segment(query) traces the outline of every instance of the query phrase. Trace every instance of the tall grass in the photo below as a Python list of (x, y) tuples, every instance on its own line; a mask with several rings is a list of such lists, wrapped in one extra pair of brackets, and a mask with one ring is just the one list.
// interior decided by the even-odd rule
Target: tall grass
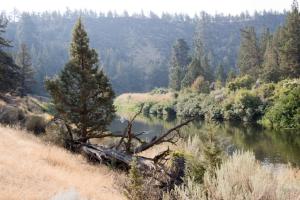
[(76, 195), (80, 196), (80, 199), (101, 199), (105, 200), (112, 199), (123, 199), (123, 197), (115, 187), (114, 179), (118, 175), (111, 171), (105, 166), (98, 165), (94, 166), (90, 165), (82, 156), (72, 154), (61, 148), (44, 143), (38, 138), (24, 131), (4, 127), (0, 127), (0, 133), (1, 137), (0, 144), (0, 199), (19, 200), (24, 199), (28, 200), (35, 199), (49, 199), (60, 196), (71, 189), (76, 191)]

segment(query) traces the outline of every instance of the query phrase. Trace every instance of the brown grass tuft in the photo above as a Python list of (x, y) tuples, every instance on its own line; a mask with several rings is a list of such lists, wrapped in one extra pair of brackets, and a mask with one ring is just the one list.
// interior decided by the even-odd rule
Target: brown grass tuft
[(11, 129), (11, 128), (0, 127), (0, 133), (1, 137), (0, 144), (0, 199), (29, 199), (50, 199), (56, 195), (74, 188), (81, 198), (86, 199), (108, 200), (109, 199), (125, 199), (114, 186), (114, 178), (117, 174), (111, 171), (106, 166), (93, 166), (87, 163), (85, 159), (79, 155), (74, 155), (61, 148), (51, 145), (47, 145), (34, 136), (24, 131)]

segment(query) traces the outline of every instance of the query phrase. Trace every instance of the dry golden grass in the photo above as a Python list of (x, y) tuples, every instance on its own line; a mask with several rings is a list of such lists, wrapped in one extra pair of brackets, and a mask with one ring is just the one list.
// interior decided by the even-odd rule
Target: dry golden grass
[(170, 93), (163, 94), (159, 94), (141, 93), (126, 93), (121, 95), (117, 97), (117, 101), (124, 102), (163, 102), (168, 101), (172, 99), (172, 93), (168, 92)]
[(23, 131), (4, 127), (0, 127), (0, 133), (1, 137), (0, 144), (0, 199), (6, 200), (17, 199), (15, 200), (24, 199), (28, 200), (35, 199), (49, 199), (57, 194), (73, 188), (77, 191), (82, 199), (88, 199), (107, 200), (111, 199), (115, 200), (124, 198), (115, 187), (114, 179), (117, 174), (111, 171), (106, 166), (93, 166), (87, 163), (85, 159), (79, 155), (74, 155), (57, 146), (46, 145), (38, 138)]

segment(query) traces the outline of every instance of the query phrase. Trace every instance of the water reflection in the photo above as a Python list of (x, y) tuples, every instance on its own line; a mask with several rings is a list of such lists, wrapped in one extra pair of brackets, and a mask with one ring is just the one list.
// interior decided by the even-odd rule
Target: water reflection
[[(254, 152), (257, 159), (267, 164), (270, 163), (290, 163), (295, 166), (300, 166), (300, 133), (292, 130), (284, 130), (278, 131), (265, 129), (258, 125), (251, 124), (245, 125), (241, 124), (224, 122), (217, 125), (212, 125), (203, 121), (198, 121), (190, 124), (182, 129), (183, 133), (192, 135), (196, 134), (200, 136), (210, 131), (214, 131), (217, 136), (222, 140), (224, 150), (230, 154), (237, 150), (251, 150)], [(133, 129), (134, 133), (146, 132), (141, 137), (147, 140), (151, 140), (154, 136), (158, 136), (165, 130), (170, 128), (179, 123), (179, 119), (159, 119), (155, 117), (149, 117), (139, 116), (134, 124)], [(120, 117), (117, 117), (110, 126), (110, 131), (118, 131), (123, 130), (126, 125), (125, 120)]]

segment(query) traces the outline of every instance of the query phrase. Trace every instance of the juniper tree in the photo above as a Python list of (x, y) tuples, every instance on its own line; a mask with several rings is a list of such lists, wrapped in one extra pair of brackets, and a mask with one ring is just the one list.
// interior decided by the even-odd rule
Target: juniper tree
[(32, 65), (31, 57), (29, 53), (29, 51), (26, 45), (27, 44), (21, 44), (19, 51), (16, 58), (16, 63), (20, 68), (20, 80), (19, 91), (21, 96), (23, 96), (30, 92), (31, 92), (34, 81), (34, 71)]
[(70, 47), (70, 59), (58, 77), (46, 81), (46, 87), (53, 99), (54, 104), (60, 118), (62, 118), (71, 131), (72, 137), (76, 136), (83, 141), (86, 141), (88, 137), (94, 137), (106, 130), (106, 126), (112, 121), (115, 111), (113, 104), (114, 93), (108, 79), (101, 68), (99, 70), (99, 65), (98, 56), (95, 50), (89, 47), (89, 39), (80, 18), (74, 27), (72, 41)]

